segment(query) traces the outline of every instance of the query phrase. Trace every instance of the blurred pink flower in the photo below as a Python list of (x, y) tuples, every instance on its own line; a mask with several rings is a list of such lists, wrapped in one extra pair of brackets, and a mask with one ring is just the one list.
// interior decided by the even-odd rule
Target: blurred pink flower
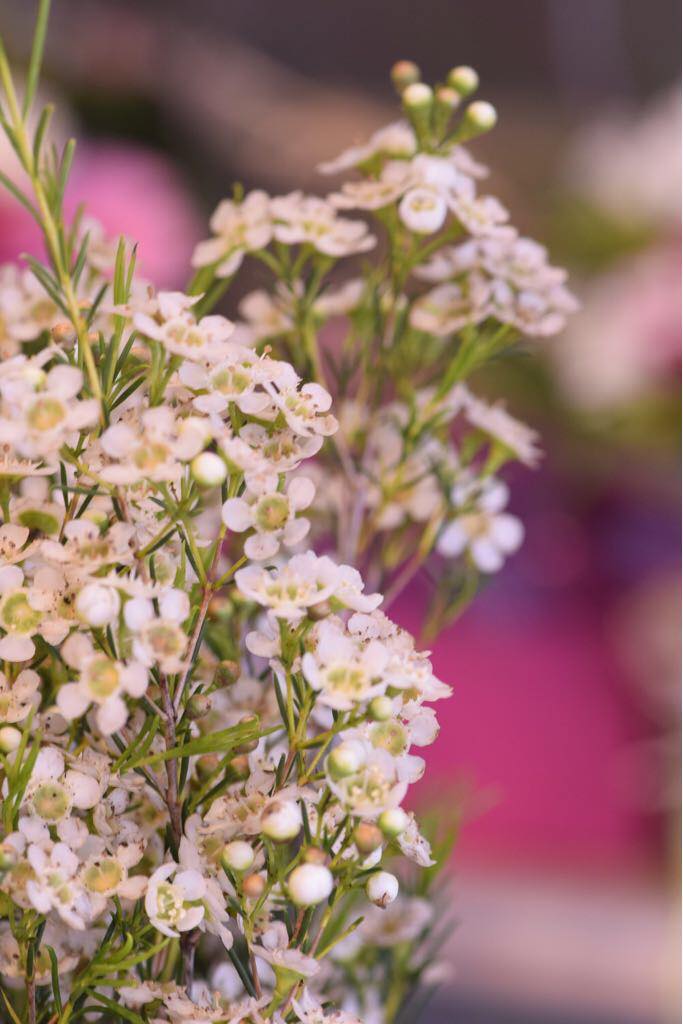
[[(141, 274), (161, 287), (178, 287), (186, 283), (191, 252), (202, 235), (202, 221), (189, 190), (168, 159), (160, 154), (133, 144), (116, 142), (90, 143), (79, 145), (66, 198), (67, 213), (73, 215), (78, 202), (85, 202), (88, 214), (100, 220), (109, 234), (122, 234), (139, 243), (138, 264)], [(29, 215), (6, 193), (0, 196), (0, 261), (14, 260), (24, 251), (40, 254), (41, 246), (38, 232)]]

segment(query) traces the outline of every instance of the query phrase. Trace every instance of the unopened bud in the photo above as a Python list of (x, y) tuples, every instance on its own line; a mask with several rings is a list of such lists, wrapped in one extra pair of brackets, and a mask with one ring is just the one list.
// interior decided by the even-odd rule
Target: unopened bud
[(197, 759), (196, 766), (197, 774), (202, 781), (206, 780), (217, 770), (219, 763), (219, 757), (215, 754), (206, 754), (201, 756)]
[(301, 811), (297, 803), (291, 800), (273, 800), (266, 806), (261, 816), (261, 830), (263, 834), (277, 842), (286, 842), (296, 837), (300, 832), (302, 825)]
[(423, 110), (431, 107), (433, 100), (433, 90), (426, 83), (420, 82), (414, 82), (405, 89), (402, 95), (403, 105), (410, 111)]
[(364, 854), (369, 854), (373, 852), (381, 846), (383, 839), (382, 831), (375, 825), (368, 822), (361, 822), (356, 827), (353, 833), (353, 841), (360, 852)]
[(194, 720), (202, 718), (211, 710), (212, 703), (210, 695), (200, 694), (194, 694), (188, 701), (185, 713), (189, 719)]
[(248, 756), (244, 754), (238, 754), (229, 761), (226, 768), (226, 775), (233, 781), (242, 781), (248, 778), (250, 774), (250, 769)]
[(324, 601), (312, 606), (308, 610), (308, 616), (315, 621), (321, 620), (329, 616), (332, 611), (332, 607), (328, 601)]
[(452, 69), (447, 76), (447, 84), (461, 96), (465, 97), (470, 95), (479, 87), (479, 77), (476, 71), (472, 68), (468, 66), (459, 66)]
[(228, 870), (241, 873), (248, 870), (253, 865), (255, 857), (252, 846), (247, 842), (240, 840), (235, 840), (225, 845), (221, 854), (221, 862), (224, 868)]
[(443, 86), (436, 90), (432, 119), (432, 127), (438, 140), (445, 132), (452, 115), (460, 101), (460, 97), (456, 91), (447, 86)]
[(297, 906), (313, 906), (325, 900), (331, 894), (334, 884), (334, 879), (328, 868), (319, 864), (304, 863), (296, 867), (289, 876), (287, 886), (290, 897)]
[(408, 86), (419, 81), (420, 77), (420, 69), (414, 62), (407, 60), (400, 60), (394, 64), (391, 70), (391, 78), (395, 88), (400, 95)]
[(401, 807), (384, 810), (378, 819), (378, 826), (387, 838), (394, 838), (401, 834), (405, 830), (409, 823), (409, 816)]
[(92, 582), (83, 587), (76, 597), (75, 608), (80, 619), (88, 625), (98, 628), (107, 625), (117, 618), (120, 608), (120, 599), (117, 591), (112, 587), (103, 586)]
[(222, 687), (229, 686), (235, 683), (239, 677), (240, 673), (240, 667), (237, 662), (229, 660), (222, 660), (217, 666), (215, 672), (215, 682)]
[(366, 885), (366, 892), (370, 900), (376, 905), (383, 908), (387, 906), (395, 900), (398, 894), (399, 888), (398, 879), (393, 874), (383, 871), (378, 871), (370, 876)]
[(304, 862), (314, 864), (325, 864), (328, 858), (324, 850), (317, 847), (308, 847), (303, 854), (303, 858)]
[(419, 142), (424, 144), (429, 140), (431, 125), (431, 115), (434, 99), (433, 90), (424, 82), (415, 82), (406, 88), (402, 94), (402, 103), (405, 111), (410, 120)]
[(332, 777), (339, 779), (357, 773), (364, 765), (366, 758), (362, 744), (349, 740), (341, 743), (331, 751), (327, 759), (327, 766)]
[(51, 330), (52, 337), (56, 344), (70, 344), (75, 342), (77, 336), (73, 325), (67, 321), (63, 321), (53, 326)]
[(227, 478), (227, 468), (224, 461), (216, 454), (212, 452), (202, 452), (193, 459), (190, 467), (193, 478), (202, 486), (211, 487), (219, 486)]
[(374, 698), (370, 703), (368, 708), (369, 716), (375, 721), (384, 721), (393, 716), (393, 702), (387, 695), (382, 695)]
[(484, 101), (475, 101), (466, 108), (462, 124), (462, 128), (465, 132), (467, 137), (471, 138), (477, 135), (482, 134), (492, 129), (495, 125), (497, 121), (497, 113), (495, 108), (491, 103)]
[(254, 873), (245, 877), (242, 882), (242, 890), (245, 896), (251, 899), (257, 899), (264, 893), (266, 886), (266, 882), (262, 875)]
[(0, 750), (4, 755), (16, 750), (20, 744), (22, 735), (20, 730), (10, 725), (7, 725), (0, 728)]

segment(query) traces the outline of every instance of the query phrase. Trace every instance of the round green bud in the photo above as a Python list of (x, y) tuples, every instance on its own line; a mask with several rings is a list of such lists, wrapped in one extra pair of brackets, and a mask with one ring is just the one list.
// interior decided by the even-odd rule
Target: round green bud
[(194, 694), (187, 703), (186, 712), (187, 717), (192, 720), (196, 720), (201, 718), (208, 714), (211, 709), (212, 703), (210, 695), (201, 694)]
[(227, 468), (224, 461), (216, 454), (212, 452), (202, 452), (193, 459), (190, 467), (193, 478), (202, 486), (211, 487), (219, 486), (227, 478)]
[(353, 831), (353, 840), (356, 846), (361, 853), (366, 854), (372, 853), (382, 845), (383, 839), (382, 833), (378, 827), (374, 824), (369, 822), (360, 822)]
[(395, 838), (404, 832), (409, 822), (409, 816), (402, 808), (396, 807), (384, 811), (378, 818), (378, 824), (383, 834), (389, 838)]
[(466, 108), (464, 116), (464, 123), (468, 130), (470, 135), (477, 134), (481, 134), (490, 130), (494, 127), (497, 121), (497, 112), (495, 108), (491, 103), (484, 101), (475, 101)]
[(414, 111), (426, 109), (431, 107), (433, 100), (433, 90), (426, 83), (420, 82), (414, 82), (405, 89), (402, 94), (403, 103), (406, 108)]
[(10, 725), (7, 725), (0, 728), (0, 752), (7, 754), (16, 750), (20, 744), (22, 735), (20, 730)]
[(395, 88), (400, 94), (408, 86), (420, 80), (420, 69), (414, 62), (407, 60), (400, 60), (394, 64), (391, 70), (391, 77)]
[(385, 721), (393, 716), (393, 702), (387, 695), (381, 695), (372, 699), (368, 707), (369, 717), (375, 721)]
[(221, 854), (221, 862), (224, 868), (231, 871), (241, 873), (250, 869), (254, 862), (255, 856), (252, 846), (247, 842), (240, 840), (236, 840), (226, 844)]
[(350, 741), (341, 743), (331, 751), (327, 759), (327, 766), (333, 778), (343, 778), (358, 772), (365, 762), (365, 756), (361, 745)]
[(447, 77), (447, 84), (461, 96), (467, 96), (473, 93), (479, 87), (479, 77), (476, 71), (472, 68), (468, 66), (459, 66), (451, 69)]
[(370, 900), (376, 905), (384, 908), (396, 899), (399, 889), (398, 879), (393, 874), (383, 871), (379, 871), (374, 873), (370, 876), (366, 885), (366, 892)]

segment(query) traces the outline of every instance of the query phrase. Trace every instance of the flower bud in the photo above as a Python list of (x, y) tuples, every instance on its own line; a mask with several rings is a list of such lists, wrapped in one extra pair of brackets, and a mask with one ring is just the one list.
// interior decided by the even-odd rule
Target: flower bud
[(51, 334), (54, 341), (57, 345), (71, 344), (75, 343), (77, 335), (75, 329), (71, 323), (67, 321), (61, 321), (52, 327)]
[(415, 111), (430, 108), (433, 101), (433, 90), (426, 83), (420, 82), (414, 82), (407, 87), (401, 96), (405, 107), (410, 111)]
[(332, 612), (332, 608), (330, 602), (324, 601), (310, 607), (308, 608), (308, 617), (315, 621), (319, 621), (329, 616)]
[(21, 734), (20, 730), (10, 725), (7, 725), (0, 728), (0, 752), (7, 754), (17, 749), (21, 741)]
[(370, 703), (368, 710), (370, 717), (375, 721), (384, 721), (393, 716), (393, 701), (386, 695), (376, 696)]
[(249, 758), (243, 754), (239, 754), (234, 757), (228, 762), (226, 770), (226, 777), (229, 776), (232, 781), (242, 781), (248, 778), (250, 774)]
[(406, 88), (402, 94), (402, 101), (404, 109), (414, 129), (419, 142), (425, 142), (429, 139), (431, 115), (434, 100), (433, 91), (428, 85), (422, 82), (414, 82)]
[(236, 662), (229, 660), (222, 660), (217, 666), (215, 672), (215, 681), (218, 686), (222, 687), (229, 686), (235, 683), (239, 677), (240, 673), (240, 667)]
[(334, 880), (332, 874), (327, 867), (317, 864), (304, 863), (296, 867), (289, 876), (287, 886), (290, 897), (297, 906), (303, 907), (316, 905), (326, 899), (332, 891), (334, 884)]
[(332, 777), (338, 779), (354, 774), (362, 768), (366, 760), (365, 753), (361, 744), (353, 741), (344, 741), (332, 750), (327, 759), (327, 765)]
[(245, 896), (251, 899), (257, 899), (264, 893), (266, 886), (266, 882), (262, 875), (254, 873), (245, 877), (242, 882), (242, 890)]
[(273, 800), (266, 806), (261, 816), (261, 830), (264, 835), (277, 842), (285, 842), (294, 838), (299, 834), (302, 826), (302, 820), (300, 808), (296, 802), (291, 800)]
[(192, 461), (190, 467), (193, 478), (202, 486), (211, 487), (219, 486), (227, 478), (227, 468), (223, 459), (215, 453), (206, 451), (196, 456)]
[(420, 69), (414, 62), (407, 60), (400, 60), (394, 64), (391, 70), (391, 79), (396, 90), (400, 94), (404, 91), (406, 87), (419, 81), (420, 77)]
[(110, 624), (118, 615), (120, 607), (120, 599), (117, 591), (112, 587), (108, 587), (97, 584), (86, 584), (76, 597), (75, 608), (79, 618), (89, 626), (97, 628)]
[(447, 86), (442, 86), (435, 92), (435, 100), (432, 118), (432, 126), (437, 139), (441, 138), (447, 128), (448, 124), (453, 113), (460, 101), (460, 96), (455, 90)]
[(324, 850), (323, 850), (318, 847), (308, 847), (303, 854), (303, 859), (305, 863), (320, 864), (325, 864), (327, 860), (327, 856)]
[(200, 780), (204, 781), (208, 779), (218, 767), (219, 763), (219, 757), (215, 754), (206, 754), (201, 756), (197, 759), (196, 768)]
[(383, 839), (382, 833), (376, 825), (368, 822), (361, 822), (356, 827), (353, 833), (353, 841), (360, 852), (364, 854), (369, 854), (373, 852), (381, 846)]
[(221, 855), (221, 863), (226, 871), (228, 870), (240, 873), (248, 870), (253, 865), (255, 857), (252, 846), (247, 842), (240, 840), (236, 840), (226, 844)]
[(409, 816), (401, 807), (384, 810), (378, 819), (378, 824), (383, 834), (389, 838), (394, 838), (401, 834), (407, 828), (409, 821)]
[(189, 719), (194, 720), (202, 718), (211, 710), (212, 703), (210, 695), (200, 694), (194, 694), (188, 701), (185, 713)]
[(479, 87), (479, 77), (476, 71), (472, 68), (468, 66), (459, 66), (451, 69), (447, 77), (447, 84), (461, 96), (465, 97), (470, 95)]
[(471, 138), (484, 133), (490, 130), (495, 126), (497, 119), (497, 113), (495, 107), (491, 104), (485, 101), (475, 101), (466, 108), (461, 128), (461, 131), (465, 133), (462, 137)]
[(394, 901), (398, 895), (399, 887), (398, 879), (393, 874), (383, 871), (378, 871), (370, 876), (366, 885), (366, 893), (371, 902), (380, 907), (384, 908)]

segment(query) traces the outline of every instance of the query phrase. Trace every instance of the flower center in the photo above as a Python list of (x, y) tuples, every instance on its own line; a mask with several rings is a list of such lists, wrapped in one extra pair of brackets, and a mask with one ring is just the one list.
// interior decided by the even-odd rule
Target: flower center
[(185, 645), (185, 636), (180, 629), (173, 624), (162, 621), (156, 621), (148, 625), (144, 631), (144, 639), (152, 650), (156, 658), (162, 658), (179, 656), (183, 653)]
[(45, 395), (35, 400), (30, 407), (27, 414), (27, 421), (30, 427), (36, 431), (45, 432), (53, 430), (61, 424), (66, 418), (67, 413), (64, 405), (59, 399)]
[(30, 635), (36, 630), (41, 620), (41, 614), (34, 609), (29, 604), (26, 591), (22, 589), (10, 593), (5, 596), (0, 604), (0, 621), (8, 632)]
[(102, 895), (108, 895), (114, 892), (116, 888), (123, 878), (123, 870), (120, 864), (114, 858), (108, 857), (93, 862), (86, 869), (83, 875), (84, 886), (92, 892)]
[(366, 677), (364, 671), (357, 666), (338, 664), (330, 667), (325, 675), (330, 689), (338, 693), (344, 694), (352, 697), (362, 693), (366, 685)]
[(167, 446), (159, 442), (146, 445), (142, 444), (136, 450), (133, 457), (133, 461), (137, 468), (143, 471), (154, 468), (162, 464), (167, 460), (169, 453)]
[(212, 385), (214, 389), (224, 394), (239, 394), (245, 391), (251, 383), (249, 375), (236, 368), (219, 370), (212, 378)]
[(273, 494), (262, 498), (258, 503), (255, 516), (257, 525), (261, 530), (270, 531), (280, 529), (286, 524), (289, 518), (289, 503), (285, 495)]
[(405, 728), (400, 722), (388, 720), (388, 721), (376, 724), (372, 729), (371, 734), (372, 743), (376, 747), (384, 749), (394, 756), (404, 753), (407, 748), (407, 738)]
[(157, 915), (159, 919), (171, 925), (176, 925), (184, 913), (183, 898), (181, 890), (176, 886), (168, 882), (163, 882), (158, 885), (156, 898), (157, 906)]
[(71, 799), (66, 787), (59, 782), (54, 780), (39, 783), (33, 794), (32, 802), (35, 813), (46, 822), (55, 823), (63, 819), (69, 812), (71, 808)]
[(119, 672), (115, 663), (106, 657), (101, 657), (93, 660), (88, 666), (83, 679), (91, 696), (97, 703), (105, 701), (116, 693), (120, 688)]

